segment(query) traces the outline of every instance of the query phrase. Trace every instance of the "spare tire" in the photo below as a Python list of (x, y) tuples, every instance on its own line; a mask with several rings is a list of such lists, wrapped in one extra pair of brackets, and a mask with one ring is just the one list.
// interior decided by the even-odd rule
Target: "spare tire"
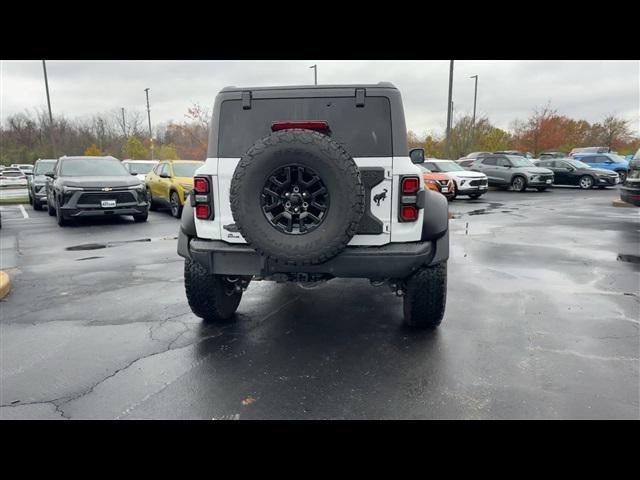
[(232, 214), (239, 231), (247, 242), (260, 254), (277, 262), (292, 265), (304, 265), (321, 263), (337, 255), (348, 243), (356, 232), (365, 204), (364, 189), (356, 163), (343, 147), (327, 136), (314, 131), (301, 129), (289, 129), (273, 133), (255, 143), (239, 161), (231, 181), (230, 198)]

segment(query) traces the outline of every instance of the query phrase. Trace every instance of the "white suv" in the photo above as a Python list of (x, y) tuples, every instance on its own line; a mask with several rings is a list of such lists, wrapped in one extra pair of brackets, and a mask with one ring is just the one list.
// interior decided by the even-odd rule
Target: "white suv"
[(488, 177), (483, 173), (467, 170), (454, 161), (450, 160), (429, 159), (425, 160), (423, 166), (433, 172), (443, 173), (449, 177), (454, 181), (455, 189), (453, 198), (459, 195), (466, 195), (475, 200), (488, 191)]
[(449, 249), (447, 200), (440, 194), (424, 189), (420, 170), (414, 163), (424, 161), (424, 151), (408, 151), (404, 113), (399, 91), (388, 82), (372, 85), (308, 86), (298, 87), (224, 88), (216, 98), (209, 135), (208, 159), (195, 173), (193, 189), (183, 212), (177, 252), (185, 258), (185, 285), (187, 298), (194, 313), (206, 320), (226, 320), (237, 310), (244, 289), (254, 280), (307, 283), (328, 281), (336, 277), (369, 278), (374, 285), (388, 284), (397, 295), (404, 297), (404, 317), (408, 325), (434, 327), (443, 319), (446, 297), (446, 265)]

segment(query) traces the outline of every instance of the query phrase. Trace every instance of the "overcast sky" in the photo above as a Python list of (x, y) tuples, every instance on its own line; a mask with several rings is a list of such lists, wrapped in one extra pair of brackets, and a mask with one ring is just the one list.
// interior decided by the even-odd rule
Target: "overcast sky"
[[(144, 88), (150, 87), (151, 118), (153, 124), (184, 120), (184, 114), (193, 101), (211, 106), (216, 93), (225, 86), (299, 85), (313, 83), (313, 71), (308, 65), (318, 64), (318, 84), (392, 82), (399, 88), (403, 96), (407, 127), (421, 135), (427, 132), (441, 133), (445, 129), (449, 61), (308, 61), (47, 61), (47, 68), (53, 113), (75, 118), (121, 108), (142, 111), (146, 109)], [(453, 97), (455, 114), (472, 113), (474, 82), (469, 76), (479, 74), (477, 115), (486, 115), (497, 126), (508, 129), (515, 118), (525, 119), (534, 109), (549, 102), (561, 114), (595, 123), (608, 114), (619, 115), (630, 121), (633, 129), (640, 134), (640, 61), (496, 61), (456, 61), (454, 68)], [(21, 111), (47, 106), (41, 61), (2, 61), (0, 76), (0, 119)]]

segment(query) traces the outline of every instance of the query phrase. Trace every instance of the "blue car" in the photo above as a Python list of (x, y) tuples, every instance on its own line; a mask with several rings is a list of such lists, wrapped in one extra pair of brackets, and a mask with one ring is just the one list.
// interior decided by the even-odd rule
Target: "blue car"
[(618, 155), (610, 153), (584, 153), (582, 154), (578, 153), (574, 154), (573, 158), (587, 164), (593, 168), (605, 169), (615, 171), (620, 176), (620, 182), (625, 182), (629, 168), (629, 162), (622, 157)]

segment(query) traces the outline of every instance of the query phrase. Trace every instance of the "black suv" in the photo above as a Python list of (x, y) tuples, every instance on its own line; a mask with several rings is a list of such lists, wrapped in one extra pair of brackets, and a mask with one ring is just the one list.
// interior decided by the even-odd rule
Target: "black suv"
[(227, 87), (216, 96), (210, 129), (207, 160), (194, 176), (194, 186), (183, 212), (178, 242), (178, 254), (185, 258), (184, 278), (187, 298), (193, 312), (207, 321), (228, 320), (239, 306), (242, 293), (253, 279), (313, 284), (341, 277), (370, 279), (375, 286), (389, 285), (393, 292), (404, 299), (404, 320), (410, 326), (435, 327), (443, 320), (446, 298), (446, 270), (449, 253), (448, 206), (445, 196), (424, 188), (421, 170), (415, 165), (424, 161), (424, 150), (409, 151), (401, 94), (390, 82), (372, 85), (349, 85), (243, 88)]
[(42, 203), (46, 201), (46, 187), (47, 173), (52, 173), (57, 161), (56, 159), (39, 159), (35, 162), (32, 174), (28, 178), (28, 190), (29, 202), (33, 207), (34, 210), (42, 210)]
[(72, 218), (112, 215), (132, 215), (136, 222), (143, 222), (147, 220), (149, 207), (147, 200), (145, 185), (125, 168), (118, 159), (108, 156), (102, 157), (78, 156), (76, 157), (61, 157), (57, 162), (53, 171), (46, 174), (48, 178), (46, 184), (47, 206), (49, 215), (56, 216), (59, 226), (65, 226)]
[(629, 172), (623, 184), (620, 188), (620, 193), (621, 199), (625, 202), (636, 206), (640, 206), (640, 148), (635, 154), (629, 165)]

